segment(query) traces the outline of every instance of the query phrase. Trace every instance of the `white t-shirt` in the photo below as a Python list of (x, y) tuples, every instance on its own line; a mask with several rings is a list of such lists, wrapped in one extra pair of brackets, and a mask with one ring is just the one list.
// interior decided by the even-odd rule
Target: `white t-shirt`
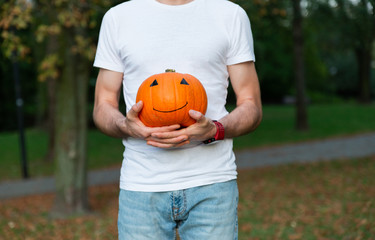
[[(219, 119), (228, 114), (225, 108), (227, 94), (228, 80), (227, 65), (255, 60), (253, 49), (253, 42), (249, 19), (244, 10), (236, 4), (226, 0), (195, 0), (183, 5), (166, 5), (153, 0), (134, 0), (118, 5), (107, 12), (103, 19), (94, 66), (123, 73), (123, 90), (127, 111), (134, 105), (138, 88), (145, 79), (154, 74), (163, 72), (167, 69), (174, 69), (178, 72), (191, 74), (200, 80), (207, 92), (208, 102), (206, 116), (212, 119)], [(155, 192), (160, 191), (171, 191), (236, 179), (237, 174), (232, 139), (227, 139), (207, 145), (203, 144), (192, 144), (188, 147), (177, 149), (164, 149), (148, 146), (144, 140), (129, 138), (122, 140), (125, 147), (121, 172), (120, 187), (127, 190)]]

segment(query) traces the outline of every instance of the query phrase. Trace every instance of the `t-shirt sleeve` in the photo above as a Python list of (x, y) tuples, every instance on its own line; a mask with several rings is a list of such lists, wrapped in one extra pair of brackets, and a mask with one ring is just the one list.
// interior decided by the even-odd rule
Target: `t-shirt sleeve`
[(235, 16), (234, 20), (231, 27), (230, 34), (230, 45), (227, 57), (227, 65), (231, 65), (243, 62), (250, 61), (255, 61), (255, 58), (253, 44), (253, 38), (251, 28), (250, 21), (245, 11), (240, 7), (238, 7)]
[(123, 64), (116, 44), (117, 34), (117, 25), (115, 20), (113, 16), (113, 11), (109, 10), (104, 16), (102, 22), (100, 30), (98, 44), (95, 58), (94, 63), (94, 67), (102, 68), (118, 72), (123, 72)]

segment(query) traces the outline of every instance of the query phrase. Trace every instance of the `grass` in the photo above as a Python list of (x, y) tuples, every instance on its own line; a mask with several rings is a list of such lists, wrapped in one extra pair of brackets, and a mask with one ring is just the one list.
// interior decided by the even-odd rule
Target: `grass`
[[(108, 137), (96, 130), (90, 130), (87, 137), (88, 139), (88, 168), (91, 169), (107, 168), (121, 164), (123, 147), (121, 140)], [(34, 177), (49, 175), (53, 174), (54, 167), (54, 163), (45, 160), (45, 156), (47, 152), (47, 134), (43, 131), (35, 129), (31, 129), (26, 131), (27, 156), (28, 168), (31, 176)], [(16, 133), (2, 133), (0, 136), (0, 180), (6, 180), (21, 178), (21, 169), (19, 145), (19, 140)]]
[[(342, 160), (309, 164), (295, 164), (240, 171), (238, 182), (240, 195), (238, 212), (239, 216), (239, 240), (266, 240), (270, 239), (291, 240), (335, 240), (356, 239), (367, 240), (374, 239), (375, 233), (375, 173), (375, 157), (362, 159)], [(54, 201), (54, 194), (48, 194), (32, 196), (0, 201), (0, 239), (36, 239), (40, 240), (49, 239), (117, 239), (118, 184), (93, 187), (89, 189), (89, 199), (94, 214), (61, 220), (49, 218), (49, 211)]]
[[(375, 131), (375, 105), (359, 105), (352, 103), (348, 104), (318, 105), (313, 105), (309, 107), (309, 116), (310, 130), (306, 132), (299, 132), (294, 129), (294, 106), (264, 106), (264, 115), (262, 123), (256, 131), (250, 134), (234, 139), (234, 148), (238, 150), (295, 142), (326, 138), (329, 137), (338, 137), (348, 135)], [(123, 147), (120, 140), (111, 138), (104, 135), (96, 130), (90, 130), (88, 136), (88, 165), (89, 169), (96, 169), (120, 165), (122, 160), (122, 155)], [(49, 175), (53, 174), (53, 163), (44, 161), (44, 157), (47, 151), (47, 136), (45, 132), (35, 129), (31, 129), (26, 132), (27, 155), (30, 175), (33, 177)], [(17, 179), (21, 177), (21, 172), (18, 139), (17, 133), (0, 133), (0, 181), (7, 179)]]
[(309, 127), (309, 131), (301, 132), (295, 130), (295, 110), (293, 106), (265, 106), (263, 109), (263, 119), (261, 124), (255, 132), (235, 139), (234, 144), (235, 149), (242, 149), (279, 144), (319, 139), (330, 137), (336, 137), (361, 133), (375, 131), (375, 105), (360, 105), (352, 103), (348, 104), (312, 105), (308, 108)]
[(240, 190), (243, 194), (240, 200), (239, 210), (240, 220), (240, 239), (335, 239), (339, 240), (346, 239), (372, 239), (375, 235), (375, 210), (374, 205), (375, 187), (375, 177), (374, 173), (375, 167), (375, 157), (359, 160), (351, 160), (328, 162), (322, 162), (311, 164), (297, 164), (247, 171), (239, 171)]

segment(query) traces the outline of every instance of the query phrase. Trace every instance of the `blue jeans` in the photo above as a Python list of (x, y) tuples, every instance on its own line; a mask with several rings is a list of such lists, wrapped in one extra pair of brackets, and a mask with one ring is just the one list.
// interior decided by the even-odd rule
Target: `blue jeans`
[(182, 240), (198, 240), (202, 239), (207, 240), (237, 240), (238, 236), (237, 210), (238, 200), (238, 190), (236, 180), (192, 188), (183, 190), (166, 192), (143, 192), (120, 190), (118, 224), (119, 240), (169, 240), (176, 239), (176, 227)]

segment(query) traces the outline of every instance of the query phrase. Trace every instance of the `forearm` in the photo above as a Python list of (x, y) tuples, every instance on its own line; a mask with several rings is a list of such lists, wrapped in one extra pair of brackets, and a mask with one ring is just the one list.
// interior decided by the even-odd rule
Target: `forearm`
[(218, 121), (223, 124), (225, 131), (225, 137), (230, 138), (237, 137), (253, 131), (259, 126), (262, 118), (262, 107), (259, 83), (255, 67), (254, 62), (246, 62), (229, 66), (228, 69), (232, 85), (237, 98), (236, 107), (233, 111)]
[(125, 116), (114, 106), (108, 103), (101, 103), (103, 104), (99, 104), (94, 107), (93, 116), (94, 122), (98, 129), (108, 136), (119, 138), (124, 138), (128, 136), (120, 129), (119, 125), (125, 121)]
[(225, 131), (225, 138), (232, 138), (247, 134), (255, 130), (259, 125), (262, 119), (262, 109), (260, 103), (256, 103), (251, 100), (246, 100), (239, 104), (238, 104), (236, 108), (226, 116), (218, 120), (223, 124)]

